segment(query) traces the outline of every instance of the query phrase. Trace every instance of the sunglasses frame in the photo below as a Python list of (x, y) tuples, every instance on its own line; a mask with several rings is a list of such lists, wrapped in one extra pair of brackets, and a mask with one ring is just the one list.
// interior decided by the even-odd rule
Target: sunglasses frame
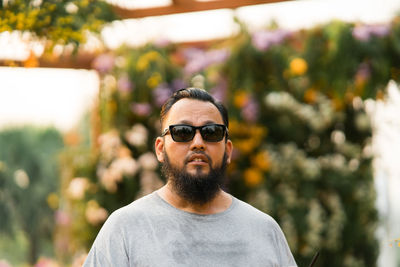
[[(205, 142), (212, 142), (214, 143), (222, 141), (224, 138), (224, 137), (228, 138), (228, 128), (223, 124), (217, 124), (213, 123), (215, 124), (207, 124), (200, 126), (195, 126), (187, 124), (178, 124), (170, 125), (162, 131), (161, 137), (163, 137), (169, 133), (170, 133), (172, 138), (175, 142), (179, 142), (183, 143), (192, 141), (194, 137), (196, 134), (197, 130), (199, 130), (202, 138)], [(206, 127), (208, 126), (218, 126), (222, 127), (224, 132), (222, 137), (221, 140), (217, 141), (207, 141), (203, 136), (202, 132), (202, 128)], [(171, 134), (174, 127), (176, 127), (177, 126), (186, 126), (192, 128), (190, 129), (194, 129), (194, 133), (193, 137), (189, 140), (185, 141), (179, 141), (175, 140), (173, 135)]]

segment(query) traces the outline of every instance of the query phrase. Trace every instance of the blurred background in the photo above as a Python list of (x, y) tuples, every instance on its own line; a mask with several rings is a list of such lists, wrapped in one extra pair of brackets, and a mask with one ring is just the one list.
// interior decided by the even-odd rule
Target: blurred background
[(312, 0), (281, 1), (277, 0), (213, 0), (111, 0), (107, 1), (69, 0), (58, 1), (30, 0), (0, 0), (0, 266), (80, 266), (104, 221), (116, 209), (161, 187), (165, 181), (153, 152), (153, 142), (160, 132), (158, 117), (161, 105), (175, 90), (189, 86), (202, 87), (228, 106), (230, 121), (229, 131), (235, 147), (233, 160), (228, 169), (229, 181), (226, 190), (274, 217), (282, 228), (299, 266), (307, 266), (317, 250), (320, 256), (315, 266), (400, 267), (400, 164), (400, 2), (393, 0), (346, 1)]

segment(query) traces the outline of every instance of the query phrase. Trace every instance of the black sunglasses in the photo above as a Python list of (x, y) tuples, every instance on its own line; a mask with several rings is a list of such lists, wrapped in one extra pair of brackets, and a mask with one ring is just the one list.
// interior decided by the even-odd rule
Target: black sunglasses
[(169, 133), (171, 134), (172, 139), (176, 142), (187, 142), (191, 141), (194, 137), (198, 128), (202, 137), (204, 141), (209, 142), (217, 142), (222, 141), (226, 134), (228, 137), (228, 130), (226, 126), (221, 124), (208, 124), (201, 126), (195, 126), (183, 124), (179, 124), (175, 125), (171, 125), (163, 131), (161, 135), (162, 137)]

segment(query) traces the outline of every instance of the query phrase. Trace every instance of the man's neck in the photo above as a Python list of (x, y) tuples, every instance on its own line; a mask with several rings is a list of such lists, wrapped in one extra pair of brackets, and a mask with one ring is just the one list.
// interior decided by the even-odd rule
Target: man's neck
[(220, 189), (214, 198), (210, 201), (204, 204), (191, 203), (186, 200), (178, 195), (173, 189), (172, 184), (168, 183), (157, 191), (158, 195), (167, 202), (178, 209), (188, 212), (193, 213), (205, 215), (210, 214), (214, 214), (222, 212), (228, 209), (232, 202), (232, 197), (227, 193)]

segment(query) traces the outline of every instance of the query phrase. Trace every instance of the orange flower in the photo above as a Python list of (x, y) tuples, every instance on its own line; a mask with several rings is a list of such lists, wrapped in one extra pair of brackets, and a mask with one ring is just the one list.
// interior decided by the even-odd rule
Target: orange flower
[(311, 104), (316, 102), (317, 96), (317, 91), (313, 88), (309, 88), (304, 94), (304, 100), (306, 103), (310, 103)]
[(63, 140), (64, 138), (64, 143), (68, 146), (75, 146), (79, 144), (81, 140), (79, 133), (75, 130), (71, 130), (65, 134)]
[(379, 100), (383, 100), (385, 96), (385, 94), (382, 90), (378, 90), (376, 94), (376, 99)]
[(248, 168), (244, 173), (244, 177), (246, 185), (250, 187), (255, 187), (260, 184), (263, 180), (263, 176), (262, 172), (255, 168)]
[(29, 56), (24, 62), (24, 67), (28, 68), (32, 68), (39, 67), (39, 62), (35, 54), (31, 51)]
[(338, 98), (333, 98), (332, 101), (333, 106), (336, 111), (339, 111), (344, 109), (344, 104), (342, 100)]
[(257, 144), (254, 139), (245, 139), (244, 140), (240, 140), (234, 141), (235, 145), (235, 146), (241, 153), (246, 154), (250, 153), (255, 148)]
[(297, 75), (302, 75), (307, 71), (308, 67), (307, 63), (304, 59), (300, 58), (294, 58), (290, 63), (290, 70), (292, 74)]
[(233, 119), (230, 123), (229, 131), (235, 146), (241, 153), (246, 154), (251, 152), (260, 145), (267, 132), (267, 128), (264, 126), (252, 124), (241, 123)]
[(243, 108), (247, 103), (249, 99), (248, 94), (244, 91), (237, 91), (234, 96), (234, 106), (238, 108)]
[(264, 171), (266, 171), (269, 169), (270, 165), (269, 155), (267, 151), (263, 151), (258, 153), (252, 158), (252, 164), (258, 168)]
[(121, 146), (118, 150), (118, 157), (121, 158), (127, 158), (131, 157), (131, 153), (130, 149), (124, 146)]

